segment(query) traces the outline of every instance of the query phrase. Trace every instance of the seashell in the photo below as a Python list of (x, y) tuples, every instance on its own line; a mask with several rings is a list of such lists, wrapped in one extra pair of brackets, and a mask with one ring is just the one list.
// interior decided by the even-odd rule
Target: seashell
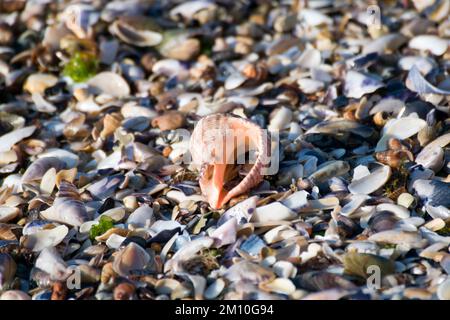
[(143, 205), (135, 210), (130, 215), (127, 220), (127, 223), (135, 228), (145, 228), (150, 226), (153, 222), (153, 209), (147, 205)]
[(8, 133), (1, 136), (0, 137), (0, 152), (6, 152), (10, 150), (15, 144), (28, 137), (32, 135), (36, 129), (36, 126), (28, 126), (26, 127), (20, 128)]
[(410, 217), (410, 211), (401, 206), (389, 203), (383, 203), (378, 205), (377, 204), (376, 210), (379, 211), (388, 211), (394, 213), (398, 218), (402, 219), (406, 219)]
[(449, 191), (448, 183), (436, 180), (429, 180), (419, 179), (413, 182), (413, 188), (414, 190), (420, 198), (428, 204), (435, 206), (440, 206), (449, 207), (450, 205)]
[(275, 110), (273, 114), (271, 115), (271, 119), (268, 128), (271, 131), (278, 131), (283, 129), (287, 127), (287, 125), (291, 122), (292, 116), (292, 111), (289, 109), (285, 107), (281, 107), (280, 109)]
[(274, 263), (272, 267), (277, 276), (281, 278), (291, 278), (295, 277), (297, 273), (297, 269), (296, 268), (291, 262), (287, 261), (278, 261)]
[(436, 162), (438, 162), (440, 154), (442, 156), (442, 148), (443, 148), (450, 143), (450, 133), (442, 135), (426, 145), (422, 150), (416, 157), (415, 162), (421, 165), (426, 168), (432, 168), (436, 169)]
[(312, 48), (307, 48), (301, 55), (296, 62), (298, 66), (307, 69), (319, 67), (322, 59), (320, 51), (316, 49)]
[(437, 292), (437, 298), (438, 296), (439, 300), (450, 300), (450, 278), (449, 280), (448, 278), (439, 285), (436, 294)]
[(294, 284), (293, 284), (291, 280), (284, 278), (277, 278), (269, 282), (263, 283), (262, 282), (259, 286), (260, 289), (265, 291), (277, 293), (281, 294), (290, 295), (294, 293), (296, 289)]
[(351, 201), (349, 202), (341, 209), (340, 214), (341, 214), (345, 216), (350, 216), (365, 203), (365, 201), (369, 199), (370, 197), (364, 194), (355, 194), (351, 196)]
[(133, 284), (127, 283), (122, 283), (120, 284), (114, 288), (113, 297), (114, 295), (114, 300), (133, 300), (133, 297), (135, 293), (135, 287)]
[(414, 56), (404, 56), (406, 57), (402, 57), (399, 61), (399, 65), (401, 69), (408, 71), (414, 66), (419, 70), (421, 74), (425, 75), (431, 72), (433, 68), (437, 67), (436, 66), (436, 63), (431, 59), (426, 57)]
[(322, 25), (327, 25), (332, 24), (333, 20), (328, 16), (317, 10), (311, 9), (307, 9), (303, 8), (303, 9), (299, 11), (298, 18), (302, 21), (307, 25), (312, 27), (316, 27)]
[(166, 278), (168, 279), (161, 279), (157, 281), (155, 285), (155, 289), (156, 293), (162, 295), (162, 294), (167, 295), (169, 295), (176, 290), (181, 286), (180, 282), (174, 279)]
[(350, 132), (361, 137), (366, 138), (372, 136), (374, 132), (372, 128), (361, 124), (355, 121), (347, 120), (338, 120), (328, 121), (326, 120), (321, 122), (309, 129), (305, 133), (306, 135), (313, 134), (332, 134), (334, 135), (340, 133)]
[(46, 89), (54, 86), (58, 82), (58, 78), (51, 74), (37, 73), (29, 76), (25, 82), (24, 86), (24, 90), (25, 90), (32, 94), (39, 94), (43, 95), (45, 90)]
[(55, 106), (44, 99), (42, 95), (39, 93), (33, 93), (31, 97), (37, 111), (45, 113), (52, 113), (56, 111), (57, 110), (56, 106)]
[(382, 276), (386, 276), (395, 272), (395, 266), (394, 262), (390, 260), (380, 256), (370, 254), (351, 252), (349, 252), (344, 255), (343, 263), (344, 265), (344, 272), (348, 274), (353, 275), (359, 276), (364, 278), (368, 278), (373, 272), (373, 266), (376, 266), (381, 273)]
[(148, 47), (155, 46), (161, 43), (163, 37), (160, 31), (160, 27), (156, 23), (151, 20), (147, 18), (136, 16), (132, 17), (122, 16), (111, 24), (109, 31), (120, 39), (126, 43), (141, 47)]
[(407, 40), (407, 38), (401, 34), (397, 33), (391, 33), (393, 34), (388, 34), (380, 37), (364, 45), (362, 52), (364, 54), (375, 52), (381, 54), (387, 51), (395, 51), (404, 44)]
[(204, 293), (205, 300), (206, 299), (211, 300), (215, 299), (221, 294), (225, 287), (225, 282), (223, 279), (219, 278), (212, 283), (212, 284), (208, 286)]
[(96, 237), (95, 238), (96, 241), (101, 242), (106, 242), (114, 233), (114, 235), (118, 235), (122, 237), (126, 237), (129, 233), (129, 231), (128, 230), (114, 227), (109, 229), (106, 232)]
[(387, 151), (378, 152), (375, 154), (375, 158), (380, 162), (389, 166), (393, 168), (400, 168), (400, 167), (406, 160), (413, 161), (413, 156), (411, 152), (407, 150), (385, 150)]
[(0, 300), (31, 300), (31, 297), (26, 293), (22, 291), (18, 290), (6, 290), (8, 291), (4, 291), (0, 296)]
[(302, 78), (297, 81), (298, 84), (300, 89), (306, 94), (311, 94), (316, 93), (320, 91), (324, 88), (324, 83), (321, 81), (306, 78)]
[(153, 127), (157, 127), (161, 130), (163, 131), (168, 130), (172, 130), (177, 129), (183, 126), (185, 122), (185, 117), (181, 112), (175, 111), (169, 111), (164, 114), (160, 116), (154, 118), (151, 123)]
[[(267, 134), (255, 124), (243, 119), (218, 115), (212, 115), (203, 118), (197, 123), (191, 136), (190, 145), (190, 150), (194, 165), (202, 167), (199, 183), (203, 193), (208, 199), (209, 204), (214, 208), (220, 208), (232, 198), (245, 192), (262, 181), (263, 167), (269, 163), (269, 150)], [(256, 148), (257, 152), (257, 157), (251, 170), (241, 182), (235, 187), (228, 190), (224, 189), (224, 184), (231, 168), (236, 163), (233, 158), (235, 149), (240, 157), (239, 151), (247, 147), (251, 150)], [(221, 155), (214, 153), (214, 150), (224, 144), (223, 140), (224, 136), (228, 147), (223, 150)], [(236, 144), (234, 137), (239, 137)]]
[(337, 288), (348, 290), (355, 290), (356, 286), (351, 282), (339, 275), (328, 272), (318, 271), (310, 271), (300, 275), (295, 278), (294, 282), (298, 287), (303, 288), (309, 291), (322, 291)]
[(206, 249), (212, 246), (214, 242), (214, 239), (207, 237), (202, 237), (191, 241), (187, 243), (175, 253), (171, 259), (166, 263), (164, 267), (164, 271), (166, 272), (174, 268), (176, 269), (179, 263), (189, 259), (202, 249)]
[(298, 231), (290, 227), (285, 225), (281, 225), (272, 229), (266, 233), (265, 233), (264, 237), (263, 237), (266, 242), (266, 243), (270, 244), (288, 239), (296, 236), (299, 234)]
[(55, 157), (44, 157), (39, 159), (38, 159), (31, 164), (24, 173), (22, 177), (22, 183), (26, 183), (31, 182), (35, 180), (40, 180), (49, 169), (53, 168), (57, 171), (65, 168), (65, 163), (61, 160)]
[(236, 237), (238, 224), (237, 223), (237, 219), (233, 217), (228, 220), (210, 234), (210, 237), (214, 239), (215, 241), (214, 247), (220, 247), (226, 245), (232, 244), (236, 241)]
[(251, 221), (255, 222), (264, 223), (272, 221), (292, 220), (297, 217), (297, 214), (286, 206), (279, 202), (272, 202), (270, 204), (256, 208), (255, 212), (252, 216)]
[(439, 56), (444, 54), (447, 50), (449, 45), (448, 41), (437, 36), (431, 35), (419, 35), (412, 38), (409, 42), (409, 47), (413, 49), (424, 51), (428, 51), (435, 55)]
[(344, 93), (346, 97), (359, 99), (366, 94), (374, 92), (380, 88), (384, 86), (383, 82), (373, 76), (354, 71), (349, 71), (346, 76), (345, 79)]
[(368, 224), (371, 231), (374, 233), (382, 232), (382, 231), (394, 229), (396, 225), (399, 220), (392, 212), (386, 211), (379, 211), (370, 217)]
[(119, 75), (113, 72), (104, 71), (91, 78), (87, 83), (92, 90), (94, 94), (98, 95), (101, 94), (105, 94), (114, 97), (124, 97), (130, 95), (130, 88), (126, 80)]
[(81, 226), (88, 219), (87, 215), (87, 211), (85, 206), (83, 202), (79, 199), (79, 195), (77, 190), (75, 186), (65, 181), (61, 181), (60, 188), (56, 198), (52, 206), (49, 208), (41, 212), (42, 217), (49, 220), (58, 222), (66, 224), (73, 226)]
[(169, 59), (174, 59), (184, 61), (188, 61), (193, 59), (199, 54), (201, 47), (200, 41), (195, 38), (190, 38), (188, 33), (183, 30), (175, 30), (173, 31), (166, 31), (164, 34), (164, 40), (158, 46), (159, 51), (161, 55)]
[(419, 248), (423, 247), (424, 242), (420, 235), (416, 232), (410, 232), (399, 230), (393, 229), (395, 230), (388, 230), (382, 231), (372, 235), (367, 239), (370, 241), (374, 241), (378, 243), (383, 243), (399, 245), (406, 245), (412, 248)]
[(406, 84), (407, 88), (414, 92), (421, 94), (429, 94), (446, 95), (450, 95), (450, 90), (444, 90), (437, 87), (433, 85), (424, 78), (417, 67), (413, 66), (409, 71), (408, 76), (406, 80)]
[(94, 7), (90, 5), (86, 4), (74, 4), (70, 5), (64, 10), (62, 18), (67, 28), (73, 32), (77, 37), (82, 39), (91, 36), (93, 32), (91, 27), (96, 24), (100, 17), (100, 13), (96, 12)]
[(235, 218), (238, 224), (247, 223), (250, 219), (251, 215), (255, 212), (257, 201), (259, 200), (259, 196), (253, 196), (240, 202), (226, 211), (220, 218), (217, 224), (219, 226), (223, 225), (227, 221), (233, 218)]
[(62, 281), (66, 279), (71, 273), (67, 266), (67, 265), (55, 248), (51, 247), (47, 247), (42, 250), (37, 258), (35, 263), (35, 267), (49, 274), (52, 280)]
[(192, 1), (187, 1), (178, 5), (171, 9), (169, 14), (172, 20), (176, 20), (180, 16), (185, 19), (189, 21), (193, 19), (197, 13), (205, 11), (213, 11), (217, 9), (217, 5), (211, 2), (202, 0), (196, 0)]
[(13, 280), (15, 276), (17, 268), (17, 266), (13, 258), (7, 253), (0, 253), (0, 290), (4, 290)]
[[(119, 249), (122, 245), (126, 238), (126, 237), (115, 233), (111, 233), (107, 238), (105, 242), (108, 248), (117, 249)], [(81, 226), (80, 229), (81, 231)]]
[(437, 231), (441, 229), (445, 228), (446, 224), (445, 221), (439, 218), (437, 218), (427, 222), (424, 226), (424, 227), (432, 231)]
[(18, 217), (21, 212), (20, 209), (14, 207), (4, 206), (6, 205), (1, 205), (0, 208), (0, 223), (8, 222)]
[(282, 204), (291, 210), (296, 212), (307, 205), (308, 203), (307, 199), (308, 195), (307, 191), (301, 190), (303, 191), (298, 191), (293, 193), (283, 200), (281, 201), (281, 205)]
[(426, 122), (421, 119), (409, 117), (403, 118), (395, 119), (387, 123), (383, 129), (383, 135), (380, 140), (379, 140), (375, 149), (375, 152), (383, 151), (387, 149), (387, 144), (388, 140), (393, 138), (403, 140), (412, 136), (417, 133), (426, 126)]
[(351, 169), (348, 163), (344, 161), (330, 161), (323, 164), (311, 175), (307, 178), (316, 184), (325, 182), (332, 177), (344, 175), (346, 173)]
[(115, 207), (117, 208), (112, 208), (104, 212), (99, 216), (96, 219), (98, 222), (102, 216), (106, 216), (112, 219), (116, 222), (117, 222), (121, 221), (124, 217), (126, 213), (125, 209), (121, 207)]
[(150, 261), (150, 257), (148, 253), (141, 247), (133, 242), (131, 242), (124, 248), (120, 250), (114, 259), (113, 266), (113, 270), (118, 274), (122, 276), (126, 277), (132, 274), (133, 272), (142, 270)]
[(378, 168), (373, 171), (368, 175), (357, 179), (353, 179), (351, 183), (350, 183), (348, 187), (349, 191), (353, 194), (370, 194), (380, 188), (387, 182), (391, 175), (391, 170), (389, 166), (382, 166)]
[(25, 235), (21, 238), (21, 245), (26, 248), (34, 252), (38, 252), (43, 250), (45, 248), (50, 247), (54, 247), (61, 243), (68, 234), (69, 230), (66, 226), (62, 225), (48, 230), (41, 230), (31, 234)]

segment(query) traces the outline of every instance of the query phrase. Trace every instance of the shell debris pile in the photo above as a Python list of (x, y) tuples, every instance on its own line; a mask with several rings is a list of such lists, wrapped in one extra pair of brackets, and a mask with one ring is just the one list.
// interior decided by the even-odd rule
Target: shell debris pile
[[(122, 1), (34, 1), (12, 0), (0, 2), (0, 298), (17, 300), (114, 299), (450, 299), (450, 49), (450, 0), (378, 1), (379, 8), (364, 1), (298, 0), (274, 1), (231, 1), (215, 0), (163, 1), (130, 0)], [(214, 148), (226, 138), (242, 141), (238, 146)]]

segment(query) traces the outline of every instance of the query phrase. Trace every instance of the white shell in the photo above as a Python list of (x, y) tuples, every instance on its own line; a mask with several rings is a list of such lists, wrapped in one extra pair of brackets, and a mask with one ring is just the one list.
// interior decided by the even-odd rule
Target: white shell
[(40, 269), (50, 275), (51, 279), (56, 280), (64, 280), (70, 275), (70, 271), (68, 270), (66, 262), (62, 259), (60, 255), (55, 248), (51, 247), (47, 247), (42, 250), (35, 262), (35, 267)]
[(132, 213), (130, 215), (127, 220), (127, 223), (135, 228), (144, 228), (148, 227), (152, 224), (153, 216), (153, 209), (146, 204), (138, 208)]
[(123, 242), (123, 241), (127, 238), (114, 233), (109, 236), (105, 243), (108, 247), (109, 248), (114, 249), (118, 249)]
[(292, 294), (295, 292), (296, 288), (294, 284), (293, 284), (291, 280), (284, 278), (277, 278), (272, 281), (268, 283), (262, 283), (260, 286), (261, 289), (272, 292), (277, 293), (288, 295)]
[(271, 120), (268, 127), (269, 131), (278, 131), (283, 129), (286, 128), (291, 121), (292, 117), (292, 111), (288, 108), (284, 106), (274, 111), (274, 114)]
[(402, 206), (390, 203), (384, 203), (377, 205), (376, 210), (379, 211), (388, 211), (393, 213), (398, 217), (401, 219), (406, 219), (410, 217), (410, 213), (409, 210)]
[(54, 157), (58, 158), (63, 161), (66, 165), (66, 169), (73, 168), (77, 166), (79, 161), (79, 156), (67, 150), (58, 148), (50, 148), (36, 157), (40, 158), (49, 157)]
[(375, 149), (375, 152), (378, 152), (387, 150), (387, 143), (390, 138), (395, 138), (401, 140), (408, 138), (419, 132), (423, 128), (426, 126), (426, 122), (422, 119), (411, 117), (405, 117), (392, 120), (387, 123), (383, 129), (383, 135), (380, 140), (379, 140)]
[(437, 291), (437, 295), (440, 300), (450, 300), (450, 278), (447, 278), (445, 281), (440, 284)]
[(281, 201), (282, 204), (290, 209), (294, 211), (300, 210), (302, 207), (306, 206), (308, 202), (307, 197), (308, 197), (308, 193), (306, 191), (302, 190), (300, 191), (294, 192), (294, 193), (290, 195), (285, 199)]
[(92, 78), (86, 83), (94, 90), (95, 94), (106, 94), (113, 97), (124, 97), (130, 95), (130, 88), (127, 82), (119, 75), (113, 72), (103, 71)]
[(295, 277), (297, 273), (297, 269), (291, 262), (287, 261), (276, 261), (272, 267), (275, 273), (281, 278), (291, 278)]
[(259, 196), (253, 196), (240, 202), (226, 211), (220, 218), (217, 224), (219, 226), (221, 225), (230, 219), (235, 218), (239, 225), (244, 221), (244, 223), (248, 222), (252, 213), (253, 213), (256, 207), (256, 204), (259, 199)]
[(382, 165), (381, 167), (376, 169), (368, 175), (363, 177), (359, 179), (353, 179), (351, 183), (349, 184), (348, 188), (351, 193), (356, 194), (369, 194), (377, 190), (381, 187), (387, 182), (391, 175), (391, 170), (389, 166)]
[(444, 54), (447, 50), (449, 44), (447, 40), (434, 35), (420, 35), (411, 39), (409, 43), (410, 48), (419, 50), (424, 51), (429, 51), (433, 54), (439, 56)]
[(376, 77), (351, 70), (347, 74), (345, 78), (345, 83), (344, 92), (347, 97), (359, 99), (364, 95), (368, 93), (371, 93), (384, 86), (383, 82)]
[(10, 150), (15, 144), (19, 142), (23, 139), (28, 137), (32, 135), (36, 129), (37, 128), (33, 125), (34, 126), (29, 126), (18, 129), (3, 135), (0, 138), (0, 152), (5, 152)]
[(291, 220), (297, 216), (295, 212), (290, 209), (279, 202), (274, 202), (267, 205), (260, 207), (256, 208), (255, 212), (252, 217), (250, 221), (263, 223), (272, 221)]
[(204, 293), (204, 297), (209, 300), (210, 300), (214, 299), (218, 297), (225, 287), (225, 282), (223, 279), (219, 278), (213, 282), (205, 291)]
[(238, 224), (237, 223), (237, 219), (233, 217), (227, 221), (215, 230), (210, 234), (210, 237), (215, 239), (215, 247), (219, 247), (230, 244), (234, 243), (236, 240), (237, 228)]
[(345, 216), (351, 216), (357, 209), (363, 205), (366, 200), (370, 198), (370, 197), (365, 194), (355, 194), (351, 196), (351, 201), (344, 206), (341, 210), (340, 213)]
[(266, 242), (266, 243), (270, 244), (281, 241), (285, 240), (298, 235), (299, 233), (298, 231), (289, 226), (283, 225), (282, 225), (272, 229), (265, 233), (263, 237)]
[(19, 215), (20, 211), (18, 208), (2, 205), (1, 207), (0, 205), (0, 223), (11, 221)]
[(59, 226), (48, 230), (41, 230), (31, 234), (24, 236), (21, 240), (22, 245), (26, 248), (36, 252), (42, 251), (45, 248), (50, 247), (54, 247), (61, 243), (68, 233), (69, 229), (64, 225)]

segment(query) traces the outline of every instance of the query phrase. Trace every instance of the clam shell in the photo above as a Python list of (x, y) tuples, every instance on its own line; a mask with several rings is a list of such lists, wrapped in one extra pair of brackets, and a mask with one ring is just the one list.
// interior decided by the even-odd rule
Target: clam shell
[(394, 273), (395, 271), (395, 266), (394, 262), (388, 259), (378, 256), (369, 254), (350, 252), (345, 254), (343, 262), (345, 268), (344, 272), (348, 274), (355, 275), (365, 278), (367, 278), (372, 274), (373, 270), (369, 270), (371, 266), (377, 266), (380, 271), (382, 276)]
[(291, 280), (284, 278), (278, 278), (266, 283), (260, 283), (259, 288), (265, 291), (277, 293), (281, 294), (290, 295), (294, 293), (296, 289), (294, 284), (293, 284)]
[(409, 117), (392, 120), (384, 126), (383, 131), (383, 135), (380, 140), (379, 140), (375, 149), (375, 152), (383, 151), (387, 149), (387, 143), (389, 139), (394, 138), (401, 140), (408, 138), (412, 136), (417, 133), (426, 126), (426, 122), (421, 119)]
[(355, 71), (349, 71), (345, 78), (345, 82), (344, 93), (347, 97), (359, 99), (366, 94), (374, 92), (380, 88), (384, 86), (383, 82), (373, 76), (365, 74)]
[(26, 293), (22, 291), (18, 290), (7, 290), (0, 295), (0, 300), (31, 300), (31, 297)]
[(17, 266), (13, 258), (7, 253), (0, 253), (0, 290), (3, 290), (13, 279), (15, 275), (16, 274)]
[(256, 208), (255, 212), (252, 216), (251, 221), (255, 222), (264, 223), (274, 221), (291, 220), (297, 217), (296, 213), (281, 203), (279, 202), (274, 202), (267, 205)]
[(419, 35), (412, 38), (409, 42), (409, 47), (413, 49), (424, 51), (428, 51), (435, 55), (439, 56), (444, 54), (447, 51), (449, 43), (448, 40), (440, 38), (440, 37), (432, 35)]
[(445, 281), (440, 284), (437, 290), (437, 295), (440, 300), (450, 300), (450, 280), (448, 277)]
[(148, 227), (152, 224), (153, 216), (153, 209), (147, 205), (143, 205), (135, 210), (133, 213), (131, 213), (127, 220), (127, 223), (135, 228), (143, 228)]
[(62, 258), (56, 249), (52, 247), (45, 247), (40, 253), (35, 263), (35, 267), (49, 274), (52, 280), (56, 280), (61, 281), (66, 279), (71, 273), (66, 263)]
[[(112, 23), (109, 29), (111, 33), (112, 33), (119, 37), (123, 41), (127, 43), (141, 47), (149, 47), (158, 45), (163, 39), (162, 35), (156, 27), (154, 31), (150, 29), (157, 26), (148, 19), (142, 19), (134, 17), (121, 17), (121, 18)], [(133, 26), (134, 22), (147, 24), (151, 24), (150, 28), (143, 27), (139, 29)]]
[(8, 222), (14, 219), (19, 215), (21, 211), (17, 208), (3, 205), (1, 206), (0, 207), (0, 223), (7, 222)]
[(211, 285), (208, 286), (204, 293), (204, 297), (209, 300), (211, 300), (215, 299), (221, 294), (225, 287), (225, 285), (226, 285), (224, 280), (220, 278), (216, 279)]
[(348, 186), (349, 191), (353, 194), (366, 194), (364, 195), (370, 194), (380, 188), (387, 182), (391, 175), (391, 170), (389, 166), (382, 166), (376, 169), (366, 176), (362, 177), (358, 179), (353, 179), (351, 183)]
[(13, 131), (3, 135), (0, 138), (0, 152), (6, 152), (10, 150), (15, 144), (28, 137), (32, 135), (36, 129), (36, 126), (27, 126)]
[(113, 72), (104, 71), (91, 78), (87, 83), (94, 91), (95, 94), (106, 94), (113, 97), (125, 97), (130, 95), (130, 88), (126, 80), (119, 75)]
[(114, 259), (113, 266), (114, 271), (120, 275), (125, 277), (130, 275), (135, 271), (142, 270), (150, 261), (150, 257), (148, 253), (141, 247), (133, 242), (130, 242), (126, 247), (119, 251)]
[(66, 226), (62, 225), (48, 230), (41, 230), (34, 233), (28, 235), (24, 235), (21, 240), (21, 244), (26, 248), (32, 251), (37, 252), (41, 251), (45, 248), (50, 247), (54, 247), (61, 243), (68, 234), (69, 230)]

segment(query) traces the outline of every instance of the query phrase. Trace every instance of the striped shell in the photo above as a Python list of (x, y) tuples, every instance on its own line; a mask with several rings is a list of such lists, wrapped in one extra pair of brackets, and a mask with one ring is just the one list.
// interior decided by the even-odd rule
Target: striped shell
[[(221, 114), (215, 114), (204, 117), (200, 120), (195, 127), (190, 140), (190, 150), (193, 164), (201, 169), (208, 164), (219, 164), (228, 163), (234, 154), (236, 144), (233, 144), (232, 148), (227, 147), (230, 138), (234, 139), (238, 138), (238, 141), (244, 141), (250, 143), (250, 149), (256, 149), (257, 153), (255, 159), (254, 164), (249, 172), (243, 180), (236, 186), (230, 190), (222, 201), (222, 205), (231, 199), (247, 191), (261, 182), (263, 175), (263, 171), (270, 161), (270, 139), (266, 131), (262, 129), (256, 124), (242, 118)], [(205, 194), (205, 187), (200, 176), (200, 187)], [(217, 150), (221, 150), (222, 154), (217, 154)]]

